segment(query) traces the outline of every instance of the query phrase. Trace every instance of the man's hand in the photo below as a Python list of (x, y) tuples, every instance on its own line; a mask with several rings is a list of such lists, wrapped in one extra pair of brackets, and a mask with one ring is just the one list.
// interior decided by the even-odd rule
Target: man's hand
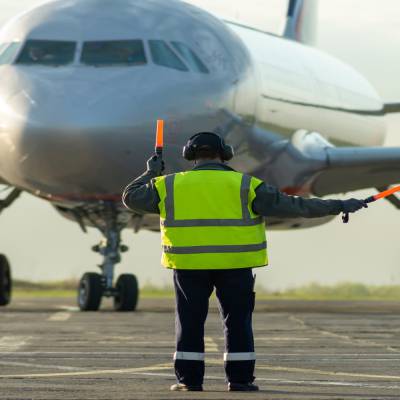
[(157, 155), (153, 155), (147, 162), (147, 170), (152, 172), (157, 176), (161, 176), (165, 168), (165, 164), (161, 157)]
[(342, 201), (342, 210), (345, 214), (352, 213), (353, 213), (363, 208), (368, 208), (367, 204), (364, 200), (360, 200), (352, 198), (352, 199)]

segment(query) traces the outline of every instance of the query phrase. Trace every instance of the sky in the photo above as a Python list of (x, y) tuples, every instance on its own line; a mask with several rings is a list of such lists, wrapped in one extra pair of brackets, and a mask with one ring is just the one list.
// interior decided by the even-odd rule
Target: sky
[[(339, 218), (323, 226), (311, 229), (268, 233), (269, 241), (270, 267), (257, 270), (257, 283), (273, 291), (313, 283), (332, 284), (342, 282), (358, 282), (368, 284), (400, 284), (400, 247), (397, 239), (400, 213), (387, 203), (381, 202), (373, 205), (367, 210), (354, 215), (349, 225), (344, 226)], [(318, 36), (316, 47), (352, 65), (371, 82), (385, 101), (400, 101), (400, 81), (397, 74), (400, 69), (400, 53), (398, 49), (400, 41), (400, 2), (396, 0), (320, 0), (318, 20)], [(26, 194), (0, 216), (0, 252), (6, 254), (10, 259), (15, 277), (38, 281), (77, 278), (86, 271), (96, 271), (101, 258), (89, 249), (100, 240), (100, 235), (93, 229), (86, 235), (82, 233), (77, 225), (62, 218), (48, 203)], [(286, 0), (194, 0), (188, 1), (220, 16), (276, 33), (280, 32), (284, 19)], [(141, 284), (171, 285), (171, 272), (160, 267), (160, 251), (159, 234), (142, 232), (136, 235), (127, 230), (122, 237), (131, 250), (123, 255), (123, 262), (116, 268), (117, 273), (127, 272), (136, 273)], [(0, 26), (9, 18), (29, 7), (42, 3), (37, 0), (0, 0)], [(400, 115), (387, 117), (388, 133), (386, 145), (400, 146)], [(345, 195), (364, 198), (372, 193), (364, 191)]]

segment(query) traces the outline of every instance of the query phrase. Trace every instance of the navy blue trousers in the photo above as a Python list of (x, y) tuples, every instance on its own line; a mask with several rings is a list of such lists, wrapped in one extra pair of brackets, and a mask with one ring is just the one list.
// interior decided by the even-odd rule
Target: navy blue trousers
[(254, 381), (255, 358), (252, 325), (252, 316), (255, 301), (254, 280), (251, 268), (243, 269), (217, 270), (174, 270), (174, 283), (176, 298), (176, 352), (174, 358), (175, 371), (178, 382), (190, 385), (201, 385), (203, 381), (205, 367), (204, 360), (204, 325), (208, 314), (209, 298), (215, 287), (224, 328), (225, 342), (225, 348), (224, 361), (226, 377), (229, 382), (242, 383), (249, 383)]

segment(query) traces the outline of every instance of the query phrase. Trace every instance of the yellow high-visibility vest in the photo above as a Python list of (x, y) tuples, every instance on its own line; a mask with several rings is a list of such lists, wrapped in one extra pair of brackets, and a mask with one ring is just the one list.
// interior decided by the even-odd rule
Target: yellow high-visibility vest
[(162, 247), (162, 263), (166, 268), (181, 269), (230, 269), (254, 267), (260, 267), (268, 264), (267, 249), (264, 219), (253, 212), (251, 205), (256, 195), (255, 190), (263, 182), (256, 178), (233, 171), (219, 170), (193, 170), (159, 177), (155, 179), (155, 184), (160, 200), (159, 204)]

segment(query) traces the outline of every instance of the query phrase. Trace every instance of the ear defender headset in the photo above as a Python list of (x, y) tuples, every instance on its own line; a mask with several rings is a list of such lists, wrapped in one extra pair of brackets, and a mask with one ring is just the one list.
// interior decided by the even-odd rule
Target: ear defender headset
[(223, 138), (215, 133), (209, 132), (200, 132), (190, 137), (187, 143), (183, 148), (183, 158), (189, 161), (195, 160), (196, 156), (196, 150), (205, 147), (210, 147), (214, 149), (218, 152), (220, 156), (223, 161), (228, 161), (232, 159), (234, 155), (234, 151), (232, 146), (226, 144)]

